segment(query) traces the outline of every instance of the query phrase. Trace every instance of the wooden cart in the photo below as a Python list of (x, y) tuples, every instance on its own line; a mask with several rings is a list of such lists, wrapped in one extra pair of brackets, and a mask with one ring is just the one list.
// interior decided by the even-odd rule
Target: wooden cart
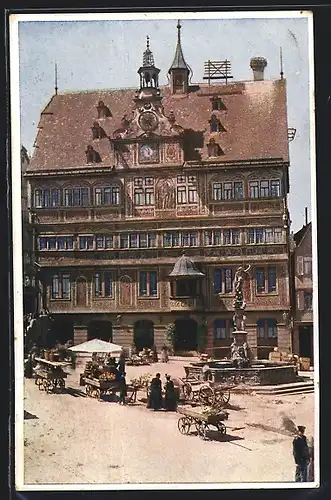
[(198, 402), (205, 405), (221, 407), (225, 405), (229, 402), (231, 394), (230, 390), (234, 385), (229, 385), (210, 382), (205, 382), (194, 378), (189, 379), (181, 379), (183, 383), (182, 392), (184, 400), (188, 402)]
[[(104, 396), (118, 393), (121, 389), (121, 382), (114, 380), (103, 380), (92, 378), (84, 377), (85, 389), (86, 393), (89, 397), (93, 397), (99, 400)], [(135, 403), (136, 401), (137, 388), (131, 385), (127, 385), (127, 394), (126, 401), (131, 403)]]
[(207, 439), (207, 434), (210, 429), (210, 426), (214, 426), (218, 430), (220, 434), (225, 435), (226, 433), (226, 427), (223, 422), (223, 420), (227, 420), (228, 416), (227, 412), (221, 411), (217, 414), (209, 415), (203, 413), (203, 407), (190, 408), (182, 407), (178, 407), (177, 412), (183, 415), (178, 421), (178, 429), (181, 434), (186, 435), (190, 433), (192, 428), (195, 428), (199, 436), (203, 439)]
[(67, 362), (49, 361), (42, 358), (35, 358), (35, 360), (39, 365), (34, 369), (35, 379), (35, 383), (41, 391), (43, 389), (48, 393), (52, 392), (57, 388), (61, 390), (65, 389), (65, 378), (67, 378), (67, 373), (63, 371), (63, 366), (68, 366), (71, 364)]

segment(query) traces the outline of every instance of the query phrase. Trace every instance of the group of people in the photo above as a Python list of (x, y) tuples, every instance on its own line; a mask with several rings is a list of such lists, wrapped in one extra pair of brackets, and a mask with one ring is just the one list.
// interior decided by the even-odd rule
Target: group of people
[(177, 395), (174, 384), (170, 376), (166, 374), (166, 382), (164, 387), (165, 391), (165, 395), (163, 400), (162, 387), (162, 383), (160, 373), (157, 373), (155, 377), (152, 379), (150, 387), (150, 392), (147, 403), (147, 408), (152, 409), (155, 411), (159, 410), (163, 408), (168, 411), (176, 411), (177, 405)]

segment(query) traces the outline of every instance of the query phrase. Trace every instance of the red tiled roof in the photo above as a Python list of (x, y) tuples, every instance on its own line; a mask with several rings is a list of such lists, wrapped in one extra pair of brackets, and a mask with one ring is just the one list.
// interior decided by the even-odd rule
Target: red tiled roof
[[(178, 125), (196, 132), (203, 138), (203, 144), (196, 144), (202, 160), (208, 159), (206, 145), (213, 136), (225, 154), (220, 157), (221, 161), (248, 160), (278, 158), (288, 161), (288, 147), (286, 97), (286, 80), (265, 80), (261, 81), (238, 82), (226, 85), (212, 85), (202, 84), (193, 88), (187, 95), (171, 95), (169, 87), (161, 87), (165, 115), (169, 116), (172, 109)], [(126, 114), (130, 119), (134, 106), (135, 89), (85, 91), (69, 93), (61, 93), (54, 95), (42, 111), (34, 150), (28, 170), (33, 171), (73, 168), (87, 165), (85, 152), (87, 145), (91, 144), (101, 157), (103, 166), (112, 165), (112, 157), (108, 138), (92, 140), (92, 127), (97, 118), (97, 111), (96, 107), (101, 99), (113, 115), (98, 121), (109, 137), (120, 127), (122, 118)], [(210, 133), (209, 119), (213, 113), (217, 115), (226, 131), (218, 133)], [(219, 95), (227, 110), (211, 111), (211, 90), (213, 94)]]

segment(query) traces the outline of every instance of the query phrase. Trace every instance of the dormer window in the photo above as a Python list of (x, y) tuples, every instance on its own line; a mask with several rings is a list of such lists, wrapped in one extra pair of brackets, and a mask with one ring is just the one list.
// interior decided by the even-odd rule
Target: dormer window
[(210, 124), (210, 131), (213, 132), (224, 132), (225, 130), (225, 129), (218, 118), (213, 114), (209, 122)]
[(99, 153), (96, 151), (94, 149), (91, 145), (88, 145), (86, 150), (85, 152), (87, 160), (87, 163), (99, 163), (102, 161)]
[(94, 122), (92, 128), (91, 126), (93, 137), (93, 139), (101, 139), (107, 136), (104, 130), (99, 124), (98, 122)]
[(103, 118), (112, 116), (110, 111), (108, 107), (105, 105), (103, 101), (99, 101), (97, 108), (98, 114), (98, 118)]
[(215, 139), (211, 138), (207, 146), (208, 152), (208, 156), (211, 157), (216, 157), (224, 154), (223, 150), (220, 148), (219, 144), (215, 142)]
[(212, 109), (213, 111), (220, 110), (226, 110), (226, 108), (223, 102), (220, 98), (216, 97), (215, 97), (211, 100), (212, 104)]

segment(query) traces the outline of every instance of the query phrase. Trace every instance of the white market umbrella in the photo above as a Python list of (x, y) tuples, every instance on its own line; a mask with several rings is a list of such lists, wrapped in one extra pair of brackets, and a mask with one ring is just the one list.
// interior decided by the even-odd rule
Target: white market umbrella
[(74, 352), (89, 353), (106, 353), (110, 354), (115, 357), (119, 356), (122, 352), (122, 346), (118, 345), (108, 342), (103, 341), (97, 338), (91, 340), (78, 345), (74, 346), (68, 349)]

